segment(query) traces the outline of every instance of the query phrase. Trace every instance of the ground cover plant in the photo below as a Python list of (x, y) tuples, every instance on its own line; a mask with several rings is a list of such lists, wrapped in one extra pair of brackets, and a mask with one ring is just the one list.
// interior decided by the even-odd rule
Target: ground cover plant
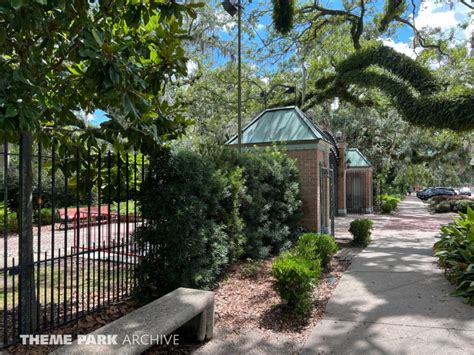
[(456, 286), (456, 290), (451, 294), (455, 296), (464, 297), (472, 304), (474, 304), (474, 209), (468, 208), (466, 213), (459, 212), (459, 217), (454, 218), (452, 222), (442, 227), (440, 239), (435, 243), (434, 248), (435, 256), (437, 256), (439, 261), (439, 265), (444, 268), (447, 276)]
[(351, 222), (350, 226), (349, 231), (353, 236), (353, 243), (358, 246), (367, 247), (371, 240), (371, 234), (373, 227), (373, 222), (369, 219), (364, 218), (360, 219), (356, 219)]

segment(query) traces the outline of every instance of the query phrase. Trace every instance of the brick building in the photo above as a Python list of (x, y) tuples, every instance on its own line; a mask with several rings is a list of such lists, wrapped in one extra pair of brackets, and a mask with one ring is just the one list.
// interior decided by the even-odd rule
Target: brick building
[[(243, 128), (242, 141), (243, 147), (250, 149), (257, 149), (275, 144), (284, 144), (287, 154), (296, 160), (300, 175), (300, 186), (303, 204), (303, 218), (299, 224), (307, 230), (318, 232), (334, 232), (334, 216), (338, 214), (343, 215), (347, 214), (346, 203), (346, 143), (337, 141), (330, 131), (325, 131), (303, 113), (298, 107), (290, 106), (265, 110)], [(237, 142), (237, 136), (235, 136), (226, 143), (235, 146)], [(364, 196), (365, 201), (371, 201), (372, 197), (370, 188), (370, 196)], [(352, 150), (347, 148), (347, 155), (352, 156)]]
[(348, 213), (373, 213), (373, 167), (364, 155), (356, 148), (351, 148), (346, 150), (346, 205)]

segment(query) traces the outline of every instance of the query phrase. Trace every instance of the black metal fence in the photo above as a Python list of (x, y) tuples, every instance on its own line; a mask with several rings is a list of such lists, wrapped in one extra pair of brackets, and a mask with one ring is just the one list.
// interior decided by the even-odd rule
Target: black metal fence
[[(30, 324), (29, 333), (38, 333), (68, 322), (76, 320), (109, 304), (130, 297), (135, 283), (133, 269), (144, 252), (133, 239), (135, 229), (143, 223), (137, 202), (137, 195), (145, 172), (146, 158), (138, 153), (118, 154), (108, 151), (76, 149), (70, 152), (51, 143), (46, 149), (37, 143), (32, 157), (33, 171), (32, 183), (33, 193), (31, 199), (33, 210), (33, 245), (28, 246), (24, 231), (21, 224), (20, 183), (22, 177), (21, 160), (25, 158), (16, 144), (4, 143), (0, 156), (0, 183), (4, 193), (0, 211), (0, 303), (2, 307), (0, 334), (0, 348), (17, 341), (19, 334), (26, 331), (20, 327), (20, 320), (28, 317)], [(31, 247), (33, 265), (26, 265), (21, 259), (21, 249)], [(32, 283), (27, 287), (21, 285), (24, 273), (28, 268), (34, 272)], [(29, 306), (29, 314), (24, 314), (25, 300)]]

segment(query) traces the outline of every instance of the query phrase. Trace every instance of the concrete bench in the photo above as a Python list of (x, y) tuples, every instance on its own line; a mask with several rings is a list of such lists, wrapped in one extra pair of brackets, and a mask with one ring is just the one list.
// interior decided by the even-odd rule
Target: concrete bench
[(197, 339), (201, 341), (212, 338), (214, 323), (214, 292), (184, 288), (179, 288), (164, 296), (114, 321), (90, 333), (92, 339), (97, 339), (99, 335), (116, 335), (115, 340), (116, 344), (99, 345), (93, 344), (78, 344), (76, 339), (71, 345), (64, 346), (56, 350), (52, 354), (88, 354), (92, 353), (101, 354), (140, 354), (155, 344), (131, 344), (126, 340), (131, 340), (133, 336), (137, 337), (148, 336), (157, 337), (168, 335), (184, 325), (197, 332)]

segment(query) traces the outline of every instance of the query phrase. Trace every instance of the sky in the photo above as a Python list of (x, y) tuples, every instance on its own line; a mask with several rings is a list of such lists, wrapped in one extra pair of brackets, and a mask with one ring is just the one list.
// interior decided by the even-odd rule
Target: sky
[[(455, 36), (455, 41), (461, 41), (469, 38), (474, 29), (474, 20), (469, 24), (466, 29), (461, 29), (457, 28), (459, 24), (466, 21), (469, 15), (468, 7), (457, 2), (450, 4), (436, 0), (414, 0), (416, 5), (415, 20), (415, 24), (417, 28), (422, 29), (422, 28), (433, 31), (440, 31), (445, 33), (456, 28)], [(415, 58), (417, 54), (412, 47), (413, 33), (408, 26), (404, 26), (388, 38), (382, 38), (385, 45), (392, 47), (396, 50), (409, 56)], [(262, 46), (267, 34), (267, 28), (271, 23), (271, 18), (268, 13), (266, 16), (260, 18), (258, 22), (253, 28), (255, 35), (253, 39), (244, 37), (243, 42), (243, 46), (247, 48), (254, 48), (258, 46)], [(219, 36), (224, 39), (233, 39), (237, 32), (235, 18), (231, 18), (220, 6), (220, 0), (212, 0), (215, 4), (218, 15), (225, 22), (222, 26), (219, 32)], [(244, 22), (251, 12), (261, 5), (258, 0), (243, 0), (244, 7), (243, 20)], [(107, 120), (106, 114), (99, 110), (87, 116), (88, 120), (91, 124), (97, 125)], [(326, 7), (334, 9), (341, 8), (342, 0), (321, 0), (321, 4)], [(191, 72), (197, 68), (196, 63), (191, 60), (188, 63), (188, 71)], [(220, 56), (217, 61), (217, 65), (223, 65), (229, 58), (224, 56)], [(383, 7), (383, 1), (379, 0), (375, 2), (377, 10), (381, 11)], [(274, 64), (266, 63), (264, 69), (273, 69)], [(264, 3), (269, 4), (270, 0), (260, 0)], [(258, 67), (262, 63), (253, 63)]]

